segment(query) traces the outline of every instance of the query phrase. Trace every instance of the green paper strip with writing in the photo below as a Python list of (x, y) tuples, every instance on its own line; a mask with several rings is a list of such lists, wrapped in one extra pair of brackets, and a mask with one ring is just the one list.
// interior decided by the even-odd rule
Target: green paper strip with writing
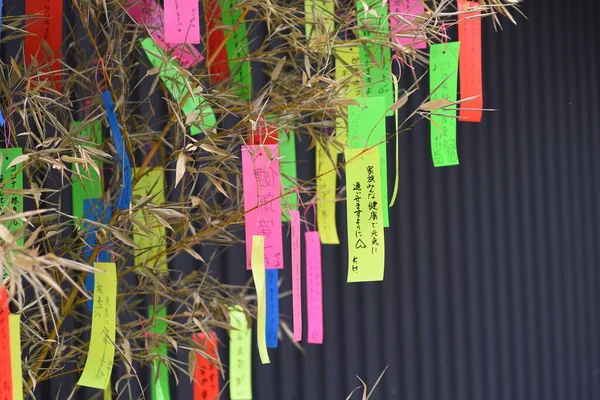
[(116, 302), (117, 286), (116, 267), (115, 263), (94, 263), (94, 268), (98, 270), (95, 274), (93, 299), (94, 303), (92, 318), (91, 336), (87, 358), (83, 372), (77, 384), (83, 386), (104, 390), (109, 384), (114, 361), (115, 347), (114, 348), (116, 325)]
[[(0, 150), (1, 158), (0, 191), (0, 216), (19, 214), (23, 212), (23, 196), (19, 193), (23, 188), (23, 176), (21, 164), (9, 166), (16, 158), (23, 155), (22, 148), (10, 148)], [(5, 225), (13, 234), (22, 228), (23, 224), (22, 220), (7, 221)], [(18, 235), (15, 239), (19, 245), (23, 246), (24, 240), (23, 235)]]
[[(83, 204), (85, 199), (93, 199), (102, 198), (102, 185), (101, 178), (97, 171), (90, 166), (81, 165), (77, 163), (73, 163), (72, 167), (74, 171), (72, 178), (72, 203), (73, 215), (78, 219), (84, 218)], [(81, 121), (75, 121), (73, 124), (75, 134), (83, 137), (90, 144), (82, 144), (83, 150), (86, 147), (91, 147), (98, 148), (102, 143), (102, 125), (101, 121), (96, 121), (81, 129)], [(99, 161), (93, 161), (100, 171), (103, 164)]]
[(384, 108), (385, 100), (382, 96), (356, 100), (364, 107), (350, 105), (348, 108), (348, 148), (353, 149), (359, 149), (370, 148), (375, 146), (379, 148), (380, 165), (379, 166), (380, 175), (379, 179), (381, 187), (381, 202), (384, 228), (389, 226), (387, 170), (387, 152)]
[(325, 50), (324, 45), (329, 40), (327, 40), (334, 31), (335, 27), (334, 23), (335, 9), (335, 3), (331, 0), (305, 0), (304, 2), (305, 20), (306, 18), (305, 30), (308, 46), (314, 49)]
[(13, 395), (12, 400), (23, 400), (23, 383), (22, 368), (21, 343), (20, 314), (9, 314), (9, 321), (10, 343), (11, 364), (12, 382)]
[(239, 86), (237, 93), (243, 100), (249, 100), (252, 93), (252, 86), (251, 65), (249, 59), (249, 48), (246, 24), (241, 18), (240, 0), (220, 0), (223, 25), (231, 27), (231, 30), (225, 30), (225, 36), (230, 38), (227, 39), (226, 46), (231, 74), (233, 77), (234, 85)]
[(230, 396), (231, 400), (252, 400), (252, 361), (251, 354), (252, 332), (242, 308), (239, 305), (229, 309), (230, 323), (233, 329), (229, 331), (230, 339), (229, 365), (230, 371)]
[[(386, 45), (390, 40), (390, 33), (388, 17), (388, 9), (387, 2), (379, 0), (365, 0), (369, 7), (369, 11), (365, 11), (362, 1), (357, 1), (357, 25), (359, 29), (359, 37), (363, 39), (369, 39), (373, 42), (364, 42), (359, 49), (359, 57), (361, 65), (363, 83), (365, 87), (365, 92), (367, 97), (384, 97), (385, 101), (384, 105), (387, 115), (391, 116), (394, 113), (390, 109), (393, 103), (393, 87), (391, 79), (391, 53), (390, 48)], [(372, 15), (374, 11), (377, 15)]]
[[(140, 248), (134, 250), (134, 259), (135, 265), (166, 271), (167, 267), (166, 242), (166, 229), (158, 220), (154, 215), (145, 210), (136, 212), (135, 218), (146, 230), (134, 223), (134, 229), (133, 240)], [(141, 178), (135, 183), (133, 188), (134, 204), (142, 198), (153, 196), (149, 203), (158, 206), (163, 205), (165, 200), (165, 191), (164, 172), (162, 167), (156, 167), (151, 170), (147, 170)], [(138, 171), (134, 171), (135, 176)]]
[(199, 95), (194, 93), (190, 93), (185, 81), (185, 77), (181, 75), (181, 71), (185, 71), (178, 62), (171, 58), (161, 49), (156, 45), (152, 38), (144, 38), (141, 43), (151, 64), (159, 69), (159, 75), (161, 79), (174, 99), (180, 104), (183, 114), (188, 118), (192, 113), (195, 115), (194, 122), (190, 127), (190, 133), (193, 135), (199, 134), (204, 130), (211, 130), (216, 124), (216, 119), (212, 109), (208, 103)]
[[(445, 99), (452, 103), (456, 102), (457, 98), (458, 72), (458, 62), (460, 47), (460, 42), (450, 42), (452, 43), (436, 44), (430, 47), (430, 66), (429, 70), (431, 101)], [(447, 108), (440, 109), (433, 112), (431, 116), (431, 149), (434, 167), (458, 165), (459, 161), (457, 150), (456, 125), (456, 105), (451, 105)]]
[(347, 209), (348, 244), (349, 253), (347, 282), (353, 282), (382, 281), (384, 277), (385, 247), (382, 214), (383, 208), (377, 200), (381, 197), (381, 185), (379, 179), (379, 148), (376, 147), (368, 150), (358, 149), (349, 149), (345, 151), (346, 167)]
[[(317, 227), (320, 239), (322, 244), (339, 244), (339, 240), (336, 223), (336, 178), (337, 180), (336, 166), (321, 144), (317, 142), (316, 149), (316, 185), (317, 207)], [(338, 152), (333, 146), (329, 146), (330, 154), (334, 161), (337, 159)]]
[(167, 326), (166, 321), (158, 318), (164, 318), (167, 314), (166, 306), (163, 306), (154, 314), (154, 306), (149, 306), (149, 318), (155, 317), (152, 325), (150, 329), (151, 333), (150, 344), (150, 353), (154, 359), (151, 372), (151, 390), (152, 400), (170, 400), (169, 370), (165, 363), (160, 359), (168, 357), (168, 350), (166, 344), (159, 341), (156, 337), (158, 335), (165, 335), (167, 332)]
[[(297, 174), (296, 155), (296, 139), (295, 132), (291, 131), (285, 133), (281, 128), (278, 135), (279, 141), (280, 169), (282, 193), (286, 193), (292, 190), (296, 187)], [(281, 204), (284, 218), (289, 221), (289, 210), (298, 210), (298, 197), (297, 193), (293, 192), (282, 196), (281, 200)]]

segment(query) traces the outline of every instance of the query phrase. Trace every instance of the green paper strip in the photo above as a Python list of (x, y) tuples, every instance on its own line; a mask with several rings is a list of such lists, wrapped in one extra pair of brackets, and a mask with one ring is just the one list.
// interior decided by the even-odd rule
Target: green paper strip
[(199, 134), (204, 130), (211, 130), (216, 124), (216, 119), (212, 109), (208, 103), (198, 94), (190, 93), (182, 75), (180, 73), (183, 69), (178, 62), (171, 58), (161, 49), (156, 45), (152, 38), (144, 38), (141, 43), (151, 64), (159, 69), (159, 75), (169, 92), (180, 105), (183, 112), (186, 117), (193, 113), (196, 113), (195, 121), (190, 127), (190, 133), (193, 135)]
[[(0, 216), (18, 214), (23, 212), (23, 195), (14, 192), (23, 190), (23, 181), (22, 164), (14, 165), (8, 168), (12, 161), (23, 154), (22, 148), (10, 148), (0, 150), (0, 154), (2, 155), (0, 181)], [(19, 220), (5, 222), (5, 226), (13, 233), (21, 229), (24, 223)], [(16, 238), (18, 244), (22, 246), (24, 243), (24, 237), (21, 235)]]
[(243, 310), (239, 305), (229, 309), (230, 320), (230, 324), (233, 329), (229, 331), (230, 339), (229, 365), (230, 371), (230, 396), (231, 400), (252, 400), (252, 360), (251, 356), (252, 348), (252, 331), (249, 325)]
[(252, 92), (252, 86), (251, 65), (249, 59), (249, 48), (246, 24), (241, 18), (240, 4), (240, 0), (220, 0), (223, 25), (232, 27), (230, 31), (225, 29), (225, 37), (229, 36), (226, 45), (230, 68), (230, 72), (233, 77), (234, 85), (239, 86), (236, 93), (244, 100), (250, 100)]
[(387, 161), (385, 121), (385, 116), (383, 111), (385, 106), (385, 99), (381, 97), (373, 97), (364, 99), (356, 99), (363, 107), (351, 105), (348, 108), (348, 149), (359, 149), (376, 147), (379, 148), (380, 166), (379, 166), (381, 186), (381, 204), (384, 227), (389, 227), (388, 187), (387, 180)]
[[(282, 192), (286, 193), (292, 190), (297, 186), (296, 183), (297, 177), (295, 133), (294, 131), (285, 132), (281, 129), (279, 129), (278, 137), (279, 141), (280, 169)], [(284, 219), (289, 221), (289, 210), (298, 210), (298, 198), (297, 193), (293, 192), (281, 197), (281, 203)]]
[[(153, 361), (151, 373), (151, 390), (152, 400), (170, 400), (169, 370), (165, 363), (161, 361), (159, 357), (167, 358), (168, 352), (167, 345), (151, 338), (150, 353), (158, 358)], [(149, 318), (156, 317), (150, 330), (153, 334), (160, 335), (166, 334), (167, 330), (167, 322), (156, 318), (164, 318), (167, 314), (167, 310), (165, 306), (162, 307), (154, 314), (154, 306), (149, 306)]]
[[(452, 42), (432, 45), (430, 49), (430, 65), (429, 69), (430, 81), (431, 101), (445, 99), (452, 103), (456, 102), (457, 98), (458, 74), (458, 60), (460, 48), (460, 42)], [(458, 165), (459, 161), (457, 151), (456, 128), (456, 105), (452, 105), (447, 108), (434, 111), (431, 116), (431, 147), (433, 162), (435, 167)]]
[[(72, 205), (73, 215), (78, 219), (84, 218), (83, 204), (85, 199), (93, 199), (102, 198), (103, 191), (101, 177), (91, 166), (85, 167), (78, 164), (73, 164), (72, 168), (80, 175), (73, 174), (72, 179)], [(88, 145), (82, 145), (82, 147), (91, 147), (98, 148), (102, 143), (102, 125), (101, 121), (96, 121), (82, 129), (81, 132), (78, 132), (82, 123), (76, 120), (73, 124), (75, 133), (87, 139), (92, 144)], [(99, 161), (94, 161), (99, 171), (102, 167), (102, 163)]]
[(387, 115), (391, 116), (394, 112), (389, 109), (393, 104), (393, 88), (391, 80), (391, 52), (384, 42), (389, 42), (390, 38), (390, 31), (388, 18), (388, 9), (387, 2), (379, 0), (370, 0), (368, 3), (371, 11), (375, 11), (377, 16), (365, 11), (362, 1), (357, 1), (357, 25), (359, 28), (364, 27), (370, 29), (359, 29), (359, 37), (372, 40), (376, 38), (376, 42), (363, 43), (359, 50), (359, 55), (362, 72), (362, 77), (365, 88), (366, 97), (385, 97), (385, 108)]

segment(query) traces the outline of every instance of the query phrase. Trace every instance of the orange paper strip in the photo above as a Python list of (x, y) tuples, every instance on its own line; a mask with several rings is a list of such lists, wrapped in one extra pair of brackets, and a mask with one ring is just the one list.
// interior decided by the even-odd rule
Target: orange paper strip
[[(458, 15), (458, 32), (460, 45), (459, 64), (460, 86), (460, 101), (476, 96), (477, 97), (460, 104), (459, 117), (459, 121), (468, 122), (481, 122), (482, 116), (483, 101), (482, 92), (482, 67), (481, 44), (481, 24), (480, 11), (474, 11)], [(458, 6), (461, 11), (468, 10), (478, 6), (477, 2), (472, 1), (458, 0)]]

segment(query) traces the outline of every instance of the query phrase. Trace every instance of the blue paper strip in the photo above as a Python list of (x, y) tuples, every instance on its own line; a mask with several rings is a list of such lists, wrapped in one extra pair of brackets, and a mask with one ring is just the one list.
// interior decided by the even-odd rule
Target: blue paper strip
[(265, 271), (266, 275), (266, 307), (267, 311), (266, 320), (266, 340), (267, 348), (278, 348), (279, 311), (278, 286), (278, 269), (269, 269)]
[(114, 111), (114, 104), (111, 95), (109, 91), (105, 91), (101, 93), (101, 97), (104, 103), (107, 113), (107, 117), (113, 137), (114, 143), (117, 153), (119, 165), (123, 182), (123, 186), (116, 205), (115, 208), (121, 210), (129, 208), (131, 200), (132, 188), (132, 178), (131, 167), (129, 157), (125, 148), (123, 139), (120, 130), (117, 117)]

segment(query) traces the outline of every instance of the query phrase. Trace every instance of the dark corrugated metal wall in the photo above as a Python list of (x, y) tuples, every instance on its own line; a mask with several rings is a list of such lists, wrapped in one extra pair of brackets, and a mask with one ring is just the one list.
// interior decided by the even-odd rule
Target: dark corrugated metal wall
[[(595, 211), (600, 198), (600, 161), (595, 155), (600, 150), (598, 100), (597, 1), (571, 3), (555, 0), (542, 2), (528, 1), (522, 8), (530, 21), (520, 18), (518, 27), (505, 23), (503, 33), (494, 32), (489, 19), (484, 24), (485, 106), (499, 111), (486, 113), (482, 125), (459, 124), (459, 167), (434, 169), (431, 163), (428, 125), (424, 122), (401, 136), (399, 201), (391, 211), (391, 227), (386, 230), (387, 262), (384, 283), (346, 284), (346, 246), (323, 246), (325, 345), (307, 345), (303, 354), (285, 339), (278, 350), (271, 350), (271, 365), (260, 365), (255, 351), (254, 382), (256, 400), (288, 399), (292, 400), (343, 399), (359, 384), (357, 374), (371, 387), (386, 366), (390, 366), (372, 398), (414, 400), (575, 400), (600, 399), (600, 357), (598, 335), (599, 239), (600, 214)], [(237, 246), (212, 268), (230, 283), (246, 283), (243, 246)], [(304, 156), (307, 143), (299, 144), (300, 174), (304, 179), (314, 176), (313, 153)], [(40, 385), (37, 398), (55, 399), (59, 383)], [(188, 381), (182, 375), (175, 399), (191, 399)], [(345, 233), (345, 207), (338, 206), (339, 231)], [(281, 300), (281, 313), (291, 316), (291, 299)], [(290, 271), (284, 272), (282, 291), (291, 289)], [(393, 172), (394, 158), (388, 158)], [(66, 398), (64, 386), (59, 398)], [(388, 148), (393, 155), (393, 141)]]

